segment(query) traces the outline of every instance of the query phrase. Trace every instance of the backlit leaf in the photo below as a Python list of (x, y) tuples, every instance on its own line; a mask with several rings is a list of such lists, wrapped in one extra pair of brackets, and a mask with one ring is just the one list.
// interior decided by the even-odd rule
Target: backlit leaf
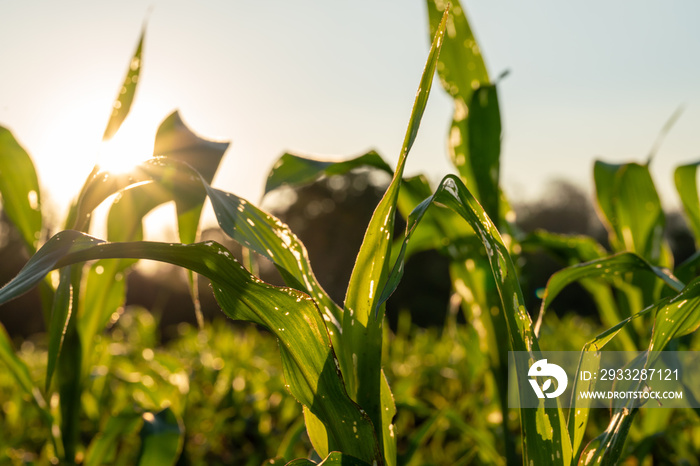
[(57, 234), (32, 258), (18, 276), (0, 290), (0, 304), (26, 291), (52, 269), (88, 260), (111, 258), (132, 258), (158, 260), (183, 267), (205, 276), (211, 280), (215, 296), (224, 313), (233, 319), (255, 322), (271, 331), (279, 339), (285, 378), (291, 394), (324, 423), (329, 433), (329, 448), (346, 452), (369, 462), (382, 458), (371, 421), (347, 395), (324, 321), (313, 300), (307, 295), (291, 288), (280, 288), (269, 285), (252, 276), (233, 258), (228, 250), (213, 242), (188, 245), (144, 242), (128, 243), (105, 243), (79, 232), (68, 230)]
[(125, 79), (113, 104), (112, 112), (103, 136), (104, 141), (111, 139), (118, 130), (129, 112), (134, 98), (142, 64), (142, 51), (145, 32), (145, 27), (141, 33), (136, 49), (130, 61)]
[(2, 198), (2, 208), (8, 218), (18, 230), (30, 254), (34, 254), (42, 229), (41, 201), (39, 185), (35, 169), (30, 157), (17, 141), (9, 130), (0, 125), (0, 194)]
[(299, 186), (313, 182), (323, 175), (328, 176), (344, 174), (356, 168), (373, 167), (393, 175), (393, 169), (374, 151), (370, 151), (362, 155), (348, 160), (338, 161), (332, 161), (316, 160), (288, 153), (283, 154), (274, 165), (268, 176), (265, 188), (265, 194), (283, 185)]
[[(418, 206), (409, 217), (405, 242), (410, 240), (411, 233), (429, 208), (434, 204), (452, 209), (465, 219), (481, 240), (485, 249), (500, 297), (509, 335), (509, 346), (511, 351), (527, 351), (536, 356), (540, 351), (537, 339), (533, 332), (531, 319), (525, 308), (516, 272), (507, 248), (493, 223), (481, 206), (458, 177), (449, 174), (442, 181), (433, 195)], [(523, 432), (523, 453), (525, 464), (570, 464), (572, 456), (571, 445), (562, 411), (559, 407), (549, 407), (541, 403), (537, 409), (520, 409)], [(403, 255), (400, 254), (381, 297), (385, 300), (395, 288), (403, 272)], [(516, 368), (516, 373), (521, 375), (519, 380), (526, 380), (529, 367), (519, 364)]]

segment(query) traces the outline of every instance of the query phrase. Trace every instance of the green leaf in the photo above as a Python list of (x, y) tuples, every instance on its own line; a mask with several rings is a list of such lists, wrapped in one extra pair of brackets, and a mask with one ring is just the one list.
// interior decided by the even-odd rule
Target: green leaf
[(329, 448), (346, 452), (369, 462), (382, 459), (372, 424), (367, 416), (347, 395), (324, 321), (321, 313), (309, 296), (294, 289), (273, 287), (252, 276), (233, 258), (228, 250), (213, 242), (188, 245), (144, 242), (128, 243), (105, 243), (79, 232), (68, 230), (57, 234), (32, 258), (18, 276), (0, 290), (0, 304), (26, 291), (52, 269), (88, 260), (112, 258), (129, 258), (158, 260), (183, 267), (205, 276), (211, 280), (215, 296), (224, 313), (233, 319), (251, 321), (268, 328), (279, 340), (286, 382), (292, 395), (324, 423), (329, 433)]
[(662, 301), (657, 305), (658, 309), (656, 314), (653, 332), (649, 347), (649, 351), (662, 351), (671, 340), (678, 337), (692, 333), (700, 327), (700, 276), (692, 281), (678, 294), (670, 299), (666, 303)]
[(491, 218), (500, 220), (499, 208), (501, 191), (499, 187), (501, 124), (497, 90), (495, 85), (482, 85), (473, 92), (469, 106), (468, 127), (469, 138), (468, 138), (471, 169), (474, 179), (469, 181), (475, 182), (474, 189), (478, 193), (477, 197), (487, 213)]
[[(473, 231), (457, 214), (450, 210), (430, 210), (412, 233), (412, 240), (408, 242), (404, 253), (406, 260), (416, 253), (424, 250), (435, 249), (454, 260), (462, 260), (473, 256), (474, 252), (475, 237)], [(433, 191), (424, 175), (403, 179), (398, 199), (398, 210), (407, 220), (415, 207), (428, 197), (432, 195)], [(394, 245), (392, 253), (392, 263), (395, 262), (402, 240), (398, 240), (399, 246)]]
[(140, 74), (142, 63), (141, 57), (143, 44), (145, 33), (145, 27), (141, 33), (136, 49), (130, 61), (126, 76), (121, 88), (113, 104), (112, 112), (103, 136), (104, 141), (111, 139), (118, 130), (129, 112), (133, 101)]
[[(671, 340), (695, 331), (700, 327), (700, 319), (698, 309), (700, 305), (700, 277), (690, 283), (679, 293), (672, 297), (665, 298), (634, 315), (599, 335), (584, 347), (584, 351), (598, 351), (620, 332), (629, 322), (644, 315), (655, 314), (654, 328), (647, 354), (651, 359), (652, 352), (662, 351)], [(629, 406), (614, 410), (612, 420), (605, 432), (589, 445), (581, 455), (579, 464), (616, 464), (621, 454), (623, 445), (636, 410)], [(572, 412), (576, 412), (574, 438), (574, 445), (583, 436), (588, 418), (588, 402), (572, 400)], [(595, 368), (593, 360), (591, 368)], [(581, 362), (578, 370), (582, 370)]]
[(366, 410), (380, 437), (380, 445), (384, 445), (382, 418), (381, 374), (382, 332), (383, 311), (380, 307), (380, 295), (387, 278), (391, 256), (392, 238), (397, 200), (407, 156), (415, 140), (428, 99), (444, 35), (448, 13), (447, 9), (435, 35), (421, 79), (396, 169), (390, 184), (374, 212), (365, 233), (353, 270), (346, 294), (342, 325), (343, 341), (341, 365), (350, 397)]
[(299, 186), (313, 182), (322, 176), (342, 175), (354, 169), (364, 167), (373, 167), (393, 175), (393, 170), (374, 150), (351, 159), (337, 162), (333, 161), (316, 160), (288, 153), (283, 154), (274, 165), (268, 176), (265, 188), (265, 194), (283, 185)]
[(552, 275), (548, 281), (544, 294), (541, 306), (539, 321), (541, 321), (544, 313), (556, 296), (568, 285), (579, 280), (590, 278), (602, 278), (608, 280), (616, 279), (622, 274), (639, 270), (653, 273), (672, 289), (678, 291), (682, 290), (684, 285), (666, 269), (654, 266), (634, 253), (620, 253), (615, 255), (568, 267)]
[(588, 262), (603, 257), (607, 255), (606, 249), (594, 239), (588, 236), (582, 235), (565, 235), (553, 233), (543, 230), (536, 230), (523, 239), (520, 243), (523, 250), (534, 250), (540, 248), (552, 255), (567, 265), (574, 265), (583, 262)]
[(682, 205), (695, 239), (697, 248), (700, 244), (700, 198), (698, 194), (697, 181), (697, 168), (700, 162), (684, 165), (677, 167), (674, 173), (674, 180)]
[(143, 426), (140, 433), (141, 441), (141, 447), (137, 464), (140, 466), (171, 466), (175, 464), (180, 454), (184, 439), (184, 429), (181, 422), (169, 408), (167, 408), (157, 413), (147, 412), (143, 414)]
[[(439, 59), (438, 72), (443, 88), (454, 97), (459, 97), (465, 102), (469, 102), (472, 91), (482, 85), (490, 82), (488, 74), (481, 51), (469, 24), (466, 13), (458, 0), (450, 1), (453, 7), (447, 23), (447, 33), (444, 39), (443, 49)], [(440, 0), (428, 0), (427, 3), (430, 26), (430, 38), (434, 37), (442, 19), (447, 3)]]
[[(411, 233), (429, 208), (434, 204), (450, 208), (464, 218), (474, 230), (484, 245), (499, 294), (509, 334), (509, 346), (512, 351), (527, 351), (535, 355), (539, 354), (539, 344), (533, 331), (531, 319), (523, 303), (523, 299), (514, 265), (509, 255), (508, 250), (495, 226), (478, 202), (458, 177), (449, 174), (443, 179), (435, 193), (416, 208), (408, 219), (406, 238), (403, 245), (410, 240)], [(523, 448), (525, 464), (569, 464), (572, 457), (571, 446), (561, 409), (545, 406), (541, 403), (537, 409), (520, 409), (523, 432)], [(400, 254), (382, 293), (383, 299), (389, 296), (397, 284), (403, 272), (403, 254)], [(520, 364), (516, 369), (516, 374), (522, 374), (523, 381), (530, 367)]]
[[(210, 141), (200, 137), (187, 127), (176, 110), (160, 124), (155, 140), (154, 155), (161, 157), (156, 160), (177, 162), (170, 165), (159, 164), (154, 161), (146, 162), (140, 167), (136, 167), (131, 174), (115, 176), (107, 172), (97, 173), (86, 186), (80, 199), (79, 218), (87, 219), (94, 208), (115, 192), (121, 192), (110, 209), (108, 219), (108, 240), (113, 241), (135, 241), (143, 238), (143, 218), (156, 207), (172, 200), (176, 202), (179, 235), (182, 243), (191, 243), (196, 241), (201, 212), (206, 195), (205, 191), (199, 186), (199, 176), (211, 183), (229, 143)], [(126, 287), (126, 274), (135, 261), (129, 260), (98, 262), (91, 267), (87, 277), (85, 295), (81, 306), (80, 333), (85, 346), (90, 347), (95, 335), (104, 328), (113, 312), (124, 304)], [(188, 271), (188, 278), (198, 323), (203, 324), (195, 277)], [(83, 309), (99, 309), (103, 311), (86, 313)], [(197, 173), (191, 171), (178, 163), (192, 167)], [(84, 374), (89, 370), (84, 363)]]
[[(63, 443), (65, 461), (69, 464), (74, 464), (80, 441), (80, 422), (82, 386), (81, 362), (84, 354), (76, 325), (77, 317), (77, 298), (66, 303), (69, 307), (61, 351), (58, 355), (56, 371), (58, 382), (61, 439)], [(70, 281), (70, 288), (79, 289), (81, 277), (81, 267), (67, 267), (71, 271), (60, 278)]]
[(0, 125), (0, 194), (2, 198), (2, 207), (8, 218), (18, 230), (30, 254), (34, 254), (42, 229), (41, 202), (39, 185), (35, 169), (31, 159), (9, 130)]
[[(488, 214), (497, 221), (501, 221), (498, 215), (498, 179), (500, 148), (500, 118), (495, 86), (491, 85), (489, 77), (480, 48), (473, 34), (464, 10), (459, 1), (454, 1), (453, 6), (453, 13), (448, 20), (445, 41), (437, 69), (443, 87), (454, 99), (454, 112), (448, 139), (448, 150), (452, 161), (466, 185), (470, 186), (485, 207)], [(432, 34), (447, 3), (440, 0), (428, 0), (427, 4), (431, 30)]]
[(596, 161), (594, 168), (594, 177), (598, 203), (609, 232), (611, 245), (618, 252), (624, 251), (635, 252), (651, 263), (657, 265), (670, 265), (662, 262), (662, 238), (665, 221), (664, 213), (648, 167), (634, 163), (618, 165)]
[(47, 369), (45, 386), (45, 390), (48, 392), (51, 382), (53, 372), (61, 350), (71, 313), (73, 288), (71, 282), (71, 267), (60, 270), (60, 282), (55, 294), (52, 309), (51, 318), (48, 329), (49, 337)]

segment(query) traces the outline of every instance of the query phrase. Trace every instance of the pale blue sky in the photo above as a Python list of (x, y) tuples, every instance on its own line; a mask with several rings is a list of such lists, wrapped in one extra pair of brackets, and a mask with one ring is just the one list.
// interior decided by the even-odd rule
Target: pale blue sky
[[(4, 13), (0, 17), (0, 124), (10, 128), (34, 157), (43, 183), (59, 206), (68, 201), (92, 167), (115, 94), (120, 85), (147, 11), (151, 9), (145, 46), (142, 78), (132, 113), (133, 125), (153, 135), (159, 122), (176, 107), (194, 130), (202, 135), (233, 142), (215, 184), (257, 202), (270, 166), (284, 150), (342, 158), (376, 147), (390, 161), (396, 161), (429, 45), (425, 5), (420, 1), (361, 0), (352, 2), (292, 1), (245, 2), (235, 1), (126, 1), (110, 3), (82, 1), (0, 1)], [(665, 142), (652, 170), (666, 205), (677, 205), (672, 185), (673, 166), (700, 158), (700, 33), (700, 2), (690, 1), (587, 2), (579, 3), (544, 0), (526, 2), (477, 0), (464, 3), (492, 75), (511, 70), (499, 88), (504, 127), (502, 174), (507, 193), (518, 200), (538, 195), (549, 179), (563, 176), (590, 190), (593, 158), (601, 157), (608, 161), (643, 160), (663, 124), (680, 103), (687, 109)], [(417, 142), (409, 158), (408, 173), (426, 172), (435, 180), (450, 170), (445, 145), (452, 104), (437, 84), (434, 88)]]

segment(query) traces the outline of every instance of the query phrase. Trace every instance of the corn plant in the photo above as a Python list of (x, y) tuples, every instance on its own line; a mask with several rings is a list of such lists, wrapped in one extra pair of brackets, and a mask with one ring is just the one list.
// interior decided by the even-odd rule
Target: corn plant
[[(278, 337), (287, 389), (303, 405), (306, 428), (317, 454), (329, 464), (340, 460), (354, 464), (396, 464), (396, 446), (392, 420), (395, 413), (393, 398), (381, 368), (383, 297), (389, 275), (393, 225), (399, 187), (405, 161), (416, 135), (427, 101), (445, 31), (447, 11), (435, 35), (419, 88), (394, 178), (372, 217), (359, 253), (343, 308), (334, 303), (316, 281), (303, 245), (286, 225), (236, 195), (214, 188), (210, 184), (226, 145), (205, 142), (185, 130), (176, 115), (165, 121), (156, 140), (155, 157), (128, 174), (118, 175), (94, 168), (70, 212), (66, 230), (56, 234), (37, 251), (17, 276), (0, 291), (0, 302), (4, 302), (41, 283), (46, 283), (49, 344), (45, 387), (33, 386), (25, 365), (12, 350), (6, 334), (2, 334), (0, 354), (26, 394), (32, 396), (45, 419), (47, 431), (54, 433), (54, 449), (61, 460), (71, 465), (82, 452), (79, 436), (82, 391), (86, 380), (85, 354), (90, 353), (93, 339), (124, 298), (124, 275), (135, 259), (152, 259), (177, 265), (210, 279), (215, 297), (224, 313), (233, 319), (256, 322)], [(220, 228), (231, 237), (274, 263), (289, 286), (280, 288), (264, 283), (240, 265), (226, 248), (213, 242), (194, 243), (204, 198), (211, 200)], [(162, 411), (142, 413), (140, 464), (173, 464), (182, 446), (182, 426), (175, 412), (167, 408)], [(180, 244), (141, 242), (141, 218), (156, 205), (174, 199), (177, 209)], [(41, 223), (25, 224), (23, 216), (31, 214), (40, 219), (31, 204), (27, 210), (28, 188), (11, 186), (2, 190), (6, 209), (27, 240), (33, 253)], [(141, 62), (141, 39), (104, 138), (110, 137), (125, 117), (134, 93)], [(120, 194), (110, 209), (107, 242), (87, 235), (93, 210), (113, 194)], [(104, 436), (114, 437), (125, 424), (107, 423)], [(54, 288), (43, 279), (54, 269), (59, 269), (59, 282)], [(44, 399), (57, 392), (59, 412), (52, 412)], [(15, 150), (33, 173), (30, 158), (13, 142)], [(100, 259), (86, 271), (80, 263)], [(297, 460), (292, 464), (309, 464), (309, 460)], [(54, 393), (52, 382), (55, 376), (57, 388)], [(87, 448), (92, 454), (100, 448)], [(13, 194), (19, 199), (13, 206)]]
[[(526, 350), (538, 354), (538, 336), (546, 310), (562, 288), (577, 280), (591, 293), (603, 324), (609, 329), (584, 346), (580, 364), (595, 365), (595, 353), (610, 343), (614, 349), (659, 351), (670, 341), (697, 328), (693, 317), (682, 318), (686, 323), (673, 331), (654, 315), (676, 309), (670, 304), (693, 298), (693, 278), (697, 272), (697, 255), (676, 270), (683, 282), (671, 273), (672, 257), (663, 236), (664, 214), (648, 168), (658, 147), (658, 141), (645, 165), (633, 163), (618, 165), (596, 162), (594, 172), (599, 210), (609, 233), (613, 256), (592, 238), (539, 232), (523, 237), (512, 224), (514, 216), (499, 186), (500, 120), (495, 83), (491, 83), (478, 46), (459, 2), (455, 2), (438, 68), (443, 87), (454, 99), (454, 114), (448, 140), (449, 155), (460, 177), (447, 176), (434, 193), (423, 176), (403, 180), (398, 203), (408, 223), (405, 239), (394, 248), (396, 263), (391, 279), (401, 276), (404, 259), (419, 250), (437, 248), (453, 260), (450, 268), (455, 292), (462, 298), (467, 321), (477, 329), (483, 351), (491, 356), (492, 374), (501, 397), (505, 459), (510, 464), (517, 458), (507, 423), (506, 378), (507, 351)], [(588, 405), (571, 408), (567, 422), (561, 411), (521, 410), (522, 450), (524, 464), (569, 464), (580, 460), (582, 464), (615, 464), (622, 456), (622, 448), (638, 409), (628, 406), (614, 413), (607, 430), (587, 446), (583, 442), (589, 416)], [(508, 253), (518, 254), (521, 249), (542, 249), (561, 258), (569, 267), (554, 275), (547, 284), (538, 318), (532, 329), (523, 305), (516, 269)], [(268, 177), (266, 192), (284, 184), (298, 185), (365, 165), (392, 173), (378, 154), (371, 152), (344, 162), (325, 162), (287, 153), (280, 158)], [(696, 236), (700, 230), (700, 218), (695, 180), (697, 164), (689, 164), (676, 170), (676, 181), (683, 204)], [(670, 420), (665, 410), (646, 411), (643, 435), (649, 437)], [(433, 31), (444, 7), (442, 2), (427, 1)], [(653, 336), (670, 335), (660, 347)], [(451, 209), (427, 209), (433, 202)], [(664, 129), (664, 134), (677, 117), (676, 113)], [(543, 415), (551, 428), (544, 428)], [(496, 228), (506, 232), (501, 239)]]

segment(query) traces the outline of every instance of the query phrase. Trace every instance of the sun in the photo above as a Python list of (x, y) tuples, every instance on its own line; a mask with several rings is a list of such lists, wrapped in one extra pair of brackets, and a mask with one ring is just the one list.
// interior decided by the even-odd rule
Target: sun
[(151, 121), (145, 121), (137, 115), (129, 115), (115, 135), (109, 140), (102, 143), (100, 147), (97, 162), (101, 171), (107, 171), (114, 174), (121, 174), (130, 172), (138, 165), (152, 157), (156, 130), (153, 126)]

